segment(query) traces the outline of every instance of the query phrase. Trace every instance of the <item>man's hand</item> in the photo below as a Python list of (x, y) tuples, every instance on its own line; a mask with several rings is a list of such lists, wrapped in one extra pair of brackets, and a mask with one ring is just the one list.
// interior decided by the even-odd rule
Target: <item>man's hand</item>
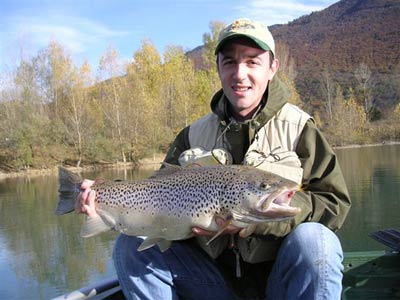
[(77, 203), (76, 201), (75, 211), (78, 213), (84, 213), (88, 215), (89, 217), (93, 217), (97, 216), (97, 213), (95, 209), (95, 191), (90, 189), (92, 188), (91, 187), (94, 183), (94, 181), (86, 179), (82, 182), (81, 187), (82, 191), (83, 190), (80, 194)]

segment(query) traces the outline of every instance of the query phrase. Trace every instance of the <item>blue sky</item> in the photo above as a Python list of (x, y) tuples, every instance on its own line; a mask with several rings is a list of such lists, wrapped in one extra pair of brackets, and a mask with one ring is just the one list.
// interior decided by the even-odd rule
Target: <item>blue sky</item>
[(167, 45), (177, 45), (189, 50), (202, 44), (202, 37), (204, 33), (209, 32), (210, 21), (221, 21), (227, 23), (239, 17), (245, 17), (263, 22), (267, 25), (282, 24), (306, 14), (326, 8), (339, 0), (174, 0), (42, 0), (0, 0), (0, 71), (14, 69), (21, 57), (28, 58), (37, 54), (38, 50), (45, 48), (52, 39), (63, 45), (71, 55), (76, 64), (81, 64), (84, 60), (88, 60), (93, 68), (97, 67), (101, 56), (110, 45), (119, 53), (121, 59), (130, 60), (134, 52), (139, 49), (143, 39), (150, 39), (162, 55)]

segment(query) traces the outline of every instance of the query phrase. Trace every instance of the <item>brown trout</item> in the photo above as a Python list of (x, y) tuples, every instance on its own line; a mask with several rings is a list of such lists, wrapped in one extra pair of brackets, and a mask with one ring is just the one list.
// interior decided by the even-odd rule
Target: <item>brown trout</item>
[[(212, 231), (219, 231), (214, 238), (224, 230), (219, 229), (215, 221), (215, 217), (221, 217), (227, 220), (226, 224), (231, 224), (246, 229), (250, 235), (257, 224), (294, 217), (301, 209), (289, 205), (294, 193), (300, 189), (299, 185), (275, 175), (250, 166), (237, 165), (185, 168), (178, 166), (165, 164), (163, 168), (147, 179), (136, 181), (107, 181), (103, 179), (96, 179), (91, 189), (96, 191), (95, 205), (98, 216), (90, 219), (82, 226), (81, 236), (86, 238), (108, 230), (114, 229), (128, 235), (147, 237), (138, 250), (143, 250), (157, 244), (162, 251), (169, 248), (171, 241), (186, 239), (193, 236), (191, 228), (198, 227)], [(80, 176), (60, 166), (59, 171), (59, 200), (56, 213), (60, 215), (73, 211), (80, 192), (80, 187), (82, 180)], [(279, 212), (273, 209), (274, 205), (279, 205)]]

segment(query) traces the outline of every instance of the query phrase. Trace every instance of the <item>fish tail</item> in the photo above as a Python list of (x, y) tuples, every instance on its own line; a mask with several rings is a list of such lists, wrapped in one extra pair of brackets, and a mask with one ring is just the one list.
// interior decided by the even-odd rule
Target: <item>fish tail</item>
[(79, 194), (81, 190), (80, 189), (82, 178), (77, 174), (72, 172), (65, 168), (60, 166), (59, 169), (59, 186), (58, 193), (59, 191), (58, 202), (57, 207), (54, 214), (60, 215), (68, 213), (75, 210), (75, 205)]

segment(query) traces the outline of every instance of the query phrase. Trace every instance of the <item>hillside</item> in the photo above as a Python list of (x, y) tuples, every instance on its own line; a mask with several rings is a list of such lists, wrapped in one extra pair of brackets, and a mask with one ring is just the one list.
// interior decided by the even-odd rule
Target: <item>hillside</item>
[[(399, 73), (400, 45), (400, 0), (342, 0), (321, 11), (299, 18), (286, 25), (271, 26), (271, 30), (277, 42), (287, 44), (296, 63), (298, 74), (296, 81), (298, 87), (310, 100), (314, 100), (320, 92), (307, 90), (307, 86), (315, 86), (315, 82), (319, 80), (324, 69), (328, 69), (338, 82), (345, 85), (355, 81), (353, 74), (356, 68), (362, 63), (366, 64), (372, 72), (371, 78), (373, 79), (376, 93), (373, 98), (382, 106), (386, 104), (393, 104), (397, 101), (399, 96), (398, 91), (392, 77)], [(394, 97), (397, 91), (397, 99)]]
[[(318, 106), (318, 102), (324, 101), (323, 72), (328, 71), (333, 81), (339, 83), (345, 93), (351, 88), (357, 91), (358, 85), (354, 73), (361, 63), (366, 64), (371, 72), (370, 84), (372, 101), (377, 107), (384, 108), (391, 107), (400, 101), (400, 0), (342, 0), (320, 11), (303, 16), (287, 24), (269, 26), (278, 44), (287, 44), (290, 51), (290, 56), (295, 60), (297, 76), (295, 80), (297, 89), (305, 102), (313, 106)], [(194, 60), (197, 67), (202, 69), (201, 56), (201, 47), (197, 47), (187, 55)]]

